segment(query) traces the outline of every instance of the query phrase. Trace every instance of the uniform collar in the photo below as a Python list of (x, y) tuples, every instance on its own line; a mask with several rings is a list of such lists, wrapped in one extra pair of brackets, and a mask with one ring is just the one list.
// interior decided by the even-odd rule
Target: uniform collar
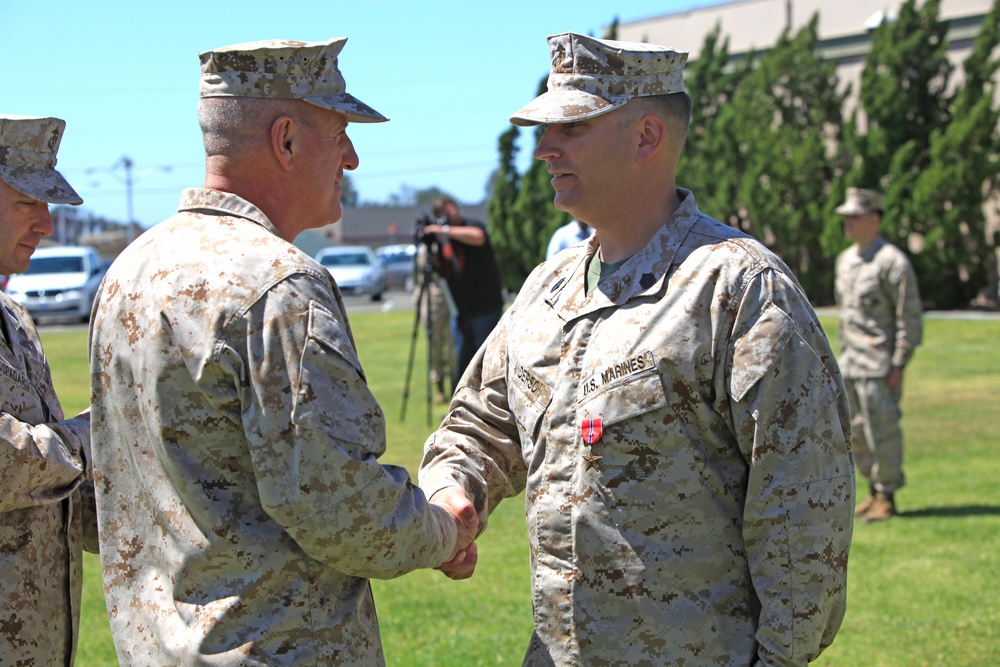
[(647, 295), (662, 295), (666, 288), (666, 279), (678, 250), (701, 214), (697, 207), (693, 193), (685, 189), (677, 188), (682, 204), (657, 232), (647, 245), (630, 259), (611, 277), (603, 283), (587, 298), (585, 290), (585, 279), (588, 262), (598, 250), (598, 239), (596, 235), (590, 238), (583, 255), (557, 269), (556, 283), (545, 300), (551, 307), (555, 308), (563, 319), (568, 321), (610, 306), (620, 306), (634, 298)]
[(855, 244), (857, 248), (857, 253), (859, 257), (866, 261), (871, 261), (875, 255), (887, 242), (880, 234), (871, 244), (863, 248), (859, 245)]
[(260, 225), (273, 234), (280, 237), (278, 230), (262, 211), (253, 204), (235, 194), (203, 188), (189, 188), (182, 191), (178, 212), (202, 211), (222, 215), (241, 217)]

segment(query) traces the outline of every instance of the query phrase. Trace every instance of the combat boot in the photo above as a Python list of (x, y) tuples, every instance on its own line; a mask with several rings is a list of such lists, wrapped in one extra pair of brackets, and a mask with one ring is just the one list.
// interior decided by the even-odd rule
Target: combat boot
[(886, 520), (897, 514), (893, 494), (884, 492), (877, 492), (874, 497), (874, 501), (870, 509), (864, 515), (862, 521), (868, 523)]
[(873, 486), (870, 486), (870, 493), (869, 497), (855, 508), (854, 515), (857, 517), (862, 517), (872, 508), (875, 503), (877, 492)]

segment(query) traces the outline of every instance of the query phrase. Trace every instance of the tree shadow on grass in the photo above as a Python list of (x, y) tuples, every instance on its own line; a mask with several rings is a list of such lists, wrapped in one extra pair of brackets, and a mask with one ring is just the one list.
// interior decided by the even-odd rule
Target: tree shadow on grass
[(968, 505), (964, 506), (942, 507), (930, 507), (902, 512), (897, 515), (901, 518), (922, 518), (955, 517), (1000, 516), (1000, 506), (980, 505)]

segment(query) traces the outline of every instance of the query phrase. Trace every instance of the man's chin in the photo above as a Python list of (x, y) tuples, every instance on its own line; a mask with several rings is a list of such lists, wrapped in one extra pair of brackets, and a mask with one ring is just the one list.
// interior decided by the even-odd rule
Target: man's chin
[(562, 211), (567, 212), (572, 214), (573, 202), (573, 198), (566, 194), (557, 191), (554, 196), (553, 203), (556, 208)]
[(343, 219), (343, 208), (340, 204), (333, 211), (329, 221), (327, 224), (330, 225), (335, 224), (339, 222)]

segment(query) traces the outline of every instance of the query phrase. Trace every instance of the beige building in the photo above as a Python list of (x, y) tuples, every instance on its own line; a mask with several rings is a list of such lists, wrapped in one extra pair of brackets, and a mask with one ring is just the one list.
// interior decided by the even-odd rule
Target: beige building
[[(619, 39), (661, 44), (688, 51), (692, 61), (698, 58), (706, 35), (720, 24), (722, 36), (729, 38), (729, 54), (734, 58), (769, 49), (788, 26), (795, 32), (805, 26), (815, 14), (819, 14), (819, 51), (825, 58), (838, 60), (838, 76), (843, 86), (851, 85), (855, 95), (860, 86), (860, 77), (870, 45), (871, 33), (885, 17), (893, 18), (904, 3), (898, 0), (737, 0), (712, 6), (621, 23), (618, 33)], [(949, 57), (957, 69), (954, 84), (961, 80), (961, 64), (969, 54), (983, 19), (992, 6), (992, 0), (941, 0), (940, 19), (949, 21)]]
[[(825, 59), (838, 61), (837, 73), (842, 90), (850, 84), (851, 94), (846, 101), (845, 113), (850, 114), (856, 106), (861, 74), (870, 48), (872, 31), (885, 19), (893, 20), (904, 2), (900, 0), (735, 0), (711, 6), (620, 23), (617, 37), (622, 40), (654, 43), (688, 51), (691, 62), (698, 58), (706, 35), (719, 25), (722, 38), (728, 38), (730, 58), (737, 59), (756, 52), (765, 51), (775, 44), (787, 26), (795, 33), (807, 24), (818, 12), (819, 51)], [(941, 0), (939, 18), (949, 22), (949, 58), (955, 68), (950, 84), (955, 87), (964, 79), (962, 64), (970, 53), (984, 18), (991, 8), (994, 0)], [(1000, 228), (997, 212), (1000, 204), (995, 198), (988, 203), (986, 213), (994, 229)], [(1000, 101), (1000, 85), (994, 93)], [(861, 128), (865, 127), (864, 118), (860, 117)], [(1000, 247), (996, 259), (1000, 265)], [(995, 297), (999, 290), (992, 290)]]
[[(412, 241), (417, 220), (427, 214), (428, 206), (395, 207), (391, 206), (380, 206), (356, 208), (344, 206), (342, 221), (314, 230), (306, 230), (295, 239), (295, 245), (311, 255), (328, 246), (338, 244), (351, 245), (355, 244), (376, 247), (389, 244), (408, 243)], [(487, 208), (485, 204), (464, 204), (459, 204), (464, 217), (487, 222)]]

